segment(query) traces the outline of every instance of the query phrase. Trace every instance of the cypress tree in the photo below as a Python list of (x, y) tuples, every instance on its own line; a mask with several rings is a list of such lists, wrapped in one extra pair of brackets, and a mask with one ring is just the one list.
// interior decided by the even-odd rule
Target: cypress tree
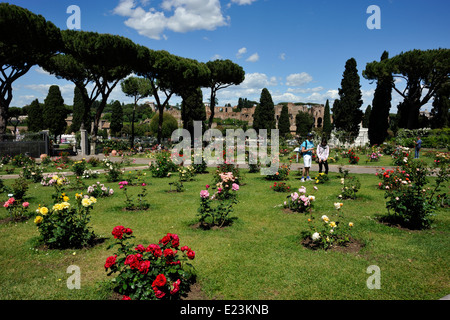
[(314, 120), (312, 115), (306, 112), (299, 111), (297, 115), (296, 116), (296, 132), (301, 138), (299, 139), (304, 140), (302, 139), (306, 138), (307, 133), (309, 133), (313, 127), (314, 123)]
[(371, 110), (371, 106), (370, 105), (366, 108), (363, 118), (362, 127), (364, 128), (368, 128), (369, 126)]
[(290, 122), (289, 117), (288, 106), (287, 105), (283, 105), (282, 110), (280, 116), (278, 120), (278, 126), (280, 137), (286, 137), (286, 135), (290, 134)]
[[(72, 124), (70, 128), (71, 133), (72, 132), (78, 132), (80, 129), (82, 123), (84, 123), (85, 128), (89, 129), (90, 127), (90, 119), (89, 115), (86, 115), (85, 109), (86, 111), (85, 104), (82, 94), (81, 90), (76, 86), (74, 90), (73, 111), (73, 117)], [(85, 90), (84, 88), (85, 94), (87, 94), (86, 88)]]
[(33, 132), (38, 132), (43, 129), (44, 129), (43, 120), (43, 106), (39, 103), (38, 99), (37, 99), (33, 101), (27, 109), (27, 112), (28, 116), (27, 121), (28, 131)]
[(330, 111), (329, 100), (327, 99), (324, 111), (323, 128), (323, 133), (327, 139), (329, 139), (331, 135), (332, 129)]
[(181, 116), (183, 123), (183, 128), (189, 131), (192, 137), (194, 137), (194, 121), (202, 121), (202, 131), (206, 130), (205, 122), (206, 120), (206, 111), (205, 107), (203, 103), (203, 96), (202, 92), (200, 88), (196, 88), (188, 91), (183, 97), (181, 108)]
[[(387, 73), (383, 76), (379, 77), (372, 104), (372, 109), (370, 114), (368, 130), (369, 139), (371, 145), (379, 145), (383, 143), (388, 136), (389, 122), (389, 114), (391, 106), (393, 79), (392, 74)], [(389, 54), (385, 50), (381, 57), (381, 62), (385, 60), (389, 59)]]
[(433, 129), (440, 128), (448, 127), (450, 118), (449, 112), (450, 110), (450, 82), (447, 82), (438, 90), (436, 92), (433, 103), (433, 107), (431, 111), (432, 118), (431, 121), (431, 126)]
[(268, 136), (270, 136), (270, 130), (276, 128), (275, 115), (274, 104), (270, 92), (265, 88), (261, 91), (260, 104), (255, 108), (253, 127), (256, 130), (267, 129)]
[(117, 134), (121, 132), (123, 125), (123, 110), (122, 106), (120, 102), (116, 100), (116, 101), (113, 102), (112, 107), (111, 119), (110, 128), (113, 133), (117, 135)]
[(342, 81), (341, 82), (341, 87), (339, 90), (340, 99), (335, 101), (333, 107), (333, 116), (335, 128), (339, 131), (345, 131), (347, 134), (346, 140), (352, 143), (359, 133), (359, 125), (361, 122), (363, 114), (360, 108), (363, 102), (362, 99), (360, 80), (358, 73), (356, 60), (354, 58), (350, 58), (346, 63)]
[(47, 127), (54, 136), (55, 142), (57, 137), (57, 136), (63, 134), (67, 126), (65, 119), (67, 115), (67, 111), (64, 105), (64, 102), (58, 85), (52, 85), (49, 89), (48, 95), (44, 101), (43, 116), (44, 123), (44, 127)]

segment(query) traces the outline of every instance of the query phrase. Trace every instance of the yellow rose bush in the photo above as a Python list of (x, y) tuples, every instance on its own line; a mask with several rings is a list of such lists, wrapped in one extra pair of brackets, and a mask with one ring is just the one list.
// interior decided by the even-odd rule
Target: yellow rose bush
[(36, 211), (36, 215), (34, 221), (40, 234), (42, 242), (50, 248), (55, 249), (82, 248), (81, 247), (92, 245), (96, 237), (89, 227), (91, 209), (92, 210), (97, 198), (77, 194), (75, 197), (75, 203), (71, 205), (69, 196), (64, 195), (62, 201), (54, 204), (51, 208), (44, 206), (40, 206)]

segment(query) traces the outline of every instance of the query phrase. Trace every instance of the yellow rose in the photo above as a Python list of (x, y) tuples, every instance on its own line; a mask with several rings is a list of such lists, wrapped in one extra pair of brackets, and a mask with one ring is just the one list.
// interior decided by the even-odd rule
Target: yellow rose
[(97, 201), (97, 199), (93, 197), (91, 197), (88, 199), (92, 202), (90, 203), (96, 203)]
[(39, 224), (43, 221), (43, 217), (41, 216), (37, 216), (34, 221), (35, 224)]
[(48, 208), (44, 207), (43, 207), (39, 209), (39, 212), (43, 215), (47, 215), (48, 213)]
[(350, 222), (349, 225), (349, 227), (353, 227), (354, 226), (353, 222)]
[(57, 184), (60, 185), (64, 184), (63, 183), (63, 180), (60, 178), (57, 179)]
[(64, 196), (63, 199), (64, 202), (68, 202), (69, 201), (69, 197), (68, 196)]
[(334, 228), (335, 226), (336, 228), (336, 224), (333, 220), (331, 223), (330, 221), (330, 227)]
[(77, 198), (75, 199), (81, 199), (82, 197), (82, 193), (80, 194), (76, 193), (75, 197)]
[(91, 205), (91, 203), (90, 199), (84, 198), (81, 202), (84, 207), (87, 207)]

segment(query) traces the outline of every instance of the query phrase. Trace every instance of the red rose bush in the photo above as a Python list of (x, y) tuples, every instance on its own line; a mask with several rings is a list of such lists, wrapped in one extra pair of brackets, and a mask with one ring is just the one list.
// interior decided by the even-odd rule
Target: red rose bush
[(180, 241), (178, 235), (169, 233), (159, 240), (158, 244), (151, 244), (147, 246), (140, 244), (136, 246), (127, 242), (134, 237), (132, 230), (121, 226), (117, 226), (113, 229), (112, 234), (117, 241), (107, 249), (118, 246), (117, 253), (107, 258), (104, 267), (109, 276), (116, 274), (113, 281), (115, 291), (123, 295), (125, 300), (177, 300), (186, 295), (189, 290), (191, 284), (195, 282), (195, 277), (194, 268), (188, 261), (195, 259), (195, 252), (187, 246), (180, 247)]

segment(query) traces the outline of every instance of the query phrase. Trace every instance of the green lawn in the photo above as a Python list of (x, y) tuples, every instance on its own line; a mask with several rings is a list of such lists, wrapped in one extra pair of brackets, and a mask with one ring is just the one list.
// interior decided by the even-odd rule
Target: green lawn
[[(206, 184), (213, 184), (213, 174), (196, 175), (194, 181), (185, 183), (186, 191), (182, 193), (168, 193), (169, 185), (176, 177), (158, 179), (147, 176), (150, 210), (143, 212), (123, 212), (125, 198), (117, 183), (106, 183), (116, 191), (112, 197), (99, 199), (93, 210), (92, 227), (96, 234), (105, 238), (104, 242), (92, 248), (79, 250), (45, 250), (37, 241), (39, 235), (32, 218), (24, 223), (0, 223), (0, 299), (112, 299), (113, 295), (103, 266), (106, 258), (112, 254), (107, 248), (113, 241), (111, 230), (119, 224), (134, 230), (136, 245), (155, 243), (168, 232), (179, 234), (181, 246), (187, 245), (197, 253), (193, 263), (198, 275), (197, 281), (207, 299), (338, 299), (438, 299), (450, 293), (450, 257), (448, 253), (450, 242), (450, 217), (448, 209), (438, 209), (432, 229), (423, 231), (412, 231), (379, 224), (373, 216), (386, 213), (383, 191), (377, 189), (378, 179), (373, 175), (358, 175), (362, 186), (356, 200), (346, 200), (342, 209), (347, 220), (354, 222), (353, 237), (366, 245), (357, 253), (345, 253), (333, 251), (313, 251), (302, 246), (300, 233), (307, 228), (307, 216), (300, 214), (286, 214), (279, 206), (288, 194), (276, 193), (269, 188), (274, 183), (257, 174), (251, 174), (243, 169), (246, 179), (238, 192), (239, 203), (235, 206), (234, 215), (238, 218), (233, 225), (224, 229), (206, 231), (190, 227), (195, 224), (200, 192)], [(337, 174), (331, 173), (329, 182), (317, 187), (314, 214), (319, 217), (324, 214), (331, 217), (336, 213), (332, 203), (337, 201), (341, 186)], [(51, 203), (52, 187), (43, 187), (38, 184), (31, 184), (27, 199), (33, 212), (39, 204)], [(365, 284), (369, 276), (366, 271), (370, 265), (377, 265), (381, 271), (381, 290), (369, 290)], [(70, 265), (79, 266), (81, 271), (81, 290), (69, 290), (66, 285), (69, 275), (65, 272)], [(303, 185), (293, 171), (288, 182), (295, 189)], [(7, 218), (8, 212), (0, 206), (0, 219)], [(305, 182), (309, 194), (313, 192), (312, 182)], [(140, 187), (130, 187), (130, 192), (140, 192)], [(72, 199), (77, 191), (71, 191), (67, 194)], [(0, 194), (0, 200), (6, 200), (8, 195)], [(98, 180), (105, 183), (105, 177), (101, 176)], [(97, 180), (87, 180), (87, 186)], [(12, 180), (5, 180), (6, 185), (12, 184)]]

